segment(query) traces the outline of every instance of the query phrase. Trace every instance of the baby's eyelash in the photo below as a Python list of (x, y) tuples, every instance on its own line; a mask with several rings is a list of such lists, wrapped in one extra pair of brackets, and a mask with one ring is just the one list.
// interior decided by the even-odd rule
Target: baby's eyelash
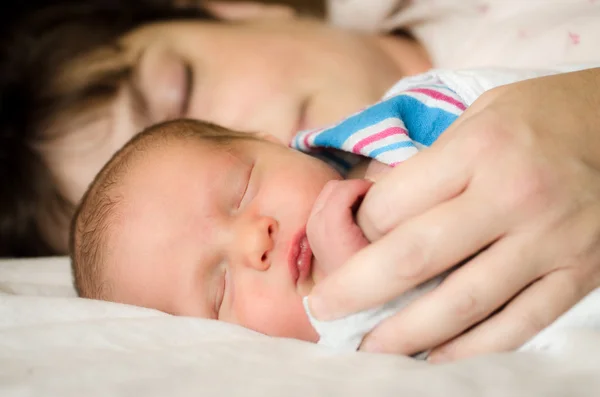
[(218, 291), (219, 291), (218, 297), (216, 301), (216, 305), (215, 309), (216, 315), (215, 317), (218, 319), (225, 296), (227, 285), (227, 273), (226, 268), (223, 268), (221, 286)]
[(249, 187), (253, 169), (254, 168), (254, 164), (253, 162), (249, 168), (249, 170), (246, 179), (246, 183), (243, 191), (238, 202), (237, 208), (240, 208), (245, 197)]

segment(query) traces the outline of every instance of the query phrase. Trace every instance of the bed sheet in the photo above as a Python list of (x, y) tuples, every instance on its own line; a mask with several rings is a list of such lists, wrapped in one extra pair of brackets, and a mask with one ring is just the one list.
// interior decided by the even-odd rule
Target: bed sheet
[(268, 337), (233, 325), (206, 320), (170, 316), (153, 310), (77, 298), (71, 286), (71, 276), (67, 258), (46, 258), (34, 260), (18, 260), (0, 261), (0, 396), (170, 396), (353, 396), (358, 395), (381, 396), (600, 396), (600, 334), (592, 331), (563, 329), (561, 348), (535, 353), (511, 353), (485, 356), (452, 364), (434, 366), (403, 357), (359, 353), (341, 354), (316, 345), (294, 340)]

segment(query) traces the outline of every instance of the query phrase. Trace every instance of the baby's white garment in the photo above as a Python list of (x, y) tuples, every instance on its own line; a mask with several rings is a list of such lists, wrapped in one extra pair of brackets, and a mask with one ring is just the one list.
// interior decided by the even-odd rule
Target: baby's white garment
[[(441, 282), (442, 276), (420, 286), (416, 289), (408, 292), (382, 306), (366, 310), (332, 321), (319, 321), (311, 313), (308, 304), (308, 296), (303, 299), (304, 308), (312, 325), (320, 336), (319, 344), (341, 351), (347, 352), (357, 350), (364, 336), (382, 321), (396, 313), (406, 306), (409, 302), (435, 288)], [(566, 331), (575, 329), (600, 331), (600, 288), (593, 291), (554, 322), (520, 347), (517, 351), (543, 351), (549, 353), (559, 353), (569, 343), (565, 339)], [(414, 356), (418, 359), (426, 359), (428, 352), (424, 352)]]
[[(427, 282), (391, 301), (379, 307), (362, 311), (333, 321), (320, 321), (315, 318), (310, 311), (308, 303), (308, 297), (304, 297), (303, 302), (305, 310), (313, 328), (316, 330), (320, 337), (318, 344), (326, 346), (342, 351), (354, 351), (358, 349), (365, 335), (381, 322), (399, 311), (407, 305), (413, 300), (426, 293), (432, 290), (441, 283), (444, 277), (438, 277)], [(426, 354), (420, 354), (418, 358), (426, 358)]]

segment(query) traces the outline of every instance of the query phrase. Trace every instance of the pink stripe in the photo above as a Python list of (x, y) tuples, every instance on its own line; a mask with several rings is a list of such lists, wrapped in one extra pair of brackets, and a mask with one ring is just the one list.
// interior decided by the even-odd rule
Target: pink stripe
[(308, 149), (310, 147), (309, 140), (310, 137), (324, 130), (322, 127), (321, 129), (317, 129), (308, 133), (305, 134), (303, 141), (304, 146)]
[(440, 92), (435, 90), (423, 88), (413, 88), (406, 91), (421, 93), (430, 97), (434, 99), (440, 100), (453, 105), (462, 110), (466, 110), (465, 105), (459, 101)]
[(355, 144), (352, 150), (355, 153), (361, 153), (360, 151), (366, 146), (371, 143), (378, 140), (394, 135), (399, 135), (401, 134), (408, 135), (406, 129), (399, 127), (390, 127), (377, 133), (366, 137)]

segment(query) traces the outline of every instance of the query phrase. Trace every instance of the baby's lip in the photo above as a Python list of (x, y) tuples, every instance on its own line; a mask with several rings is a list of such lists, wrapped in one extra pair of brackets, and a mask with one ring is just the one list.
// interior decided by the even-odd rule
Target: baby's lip
[(312, 264), (312, 252), (304, 229), (297, 233), (291, 243), (288, 258), (288, 263), (293, 282), (297, 285), (299, 281), (305, 281), (310, 275)]

